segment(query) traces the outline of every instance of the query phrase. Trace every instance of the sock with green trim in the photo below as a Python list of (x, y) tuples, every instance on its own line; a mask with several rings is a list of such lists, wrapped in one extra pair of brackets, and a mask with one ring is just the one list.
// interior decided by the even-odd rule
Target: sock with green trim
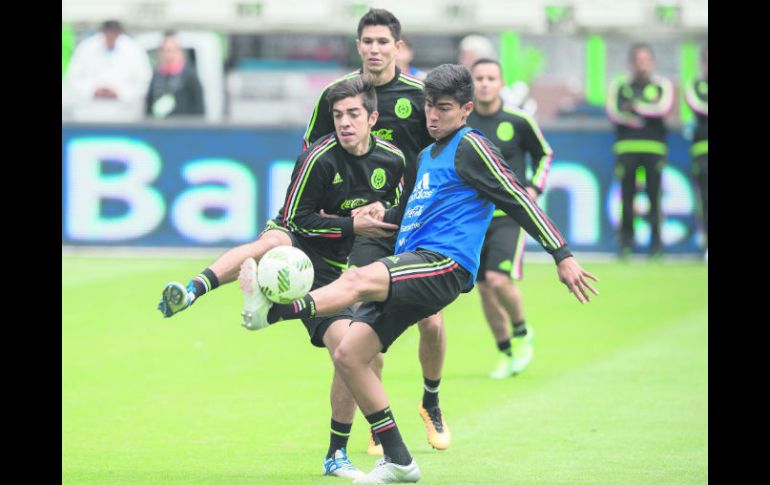
[(341, 449), (346, 447), (350, 434), (352, 426), (352, 423), (341, 423), (331, 419), (330, 444), (326, 456), (327, 459), (333, 457), (336, 450)]
[(201, 296), (215, 289), (220, 285), (217, 277), (213, 271), (209, 268), (206, 268), (198, 275), (189, 281), (187, 287), (187, 291), (193, 294), (193, 302)]
[(404, 466), (409, 465), (412, 459), (404, 443), (389, 407), (365, 417), (371, 426), (372, 431), (378, 436), (383, 446), (384, 455), (393, 463)]

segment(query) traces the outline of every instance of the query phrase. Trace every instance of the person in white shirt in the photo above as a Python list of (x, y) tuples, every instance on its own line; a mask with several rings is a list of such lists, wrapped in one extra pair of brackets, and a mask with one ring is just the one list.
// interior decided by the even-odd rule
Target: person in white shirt
[(85, 39), (75, 49), (62, 87), (63, 115), (68, 111), (74, 121), (140, 121), (144, 115), (144, 97), (147, 91), (152, 74), (152, 69), (146, 50), (124, 33), (120, 23), (110, 19), (102, 24), (100, 32)]

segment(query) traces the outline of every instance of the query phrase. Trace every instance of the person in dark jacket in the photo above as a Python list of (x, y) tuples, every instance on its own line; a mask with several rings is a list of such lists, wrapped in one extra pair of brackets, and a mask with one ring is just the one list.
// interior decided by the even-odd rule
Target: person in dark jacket
[(202, 87), (194, 66), (187, 61), (185, 54), (173, 32), (167, 32), (164, 36), (158, 52), (158, 61), (146, 97), (146, 115), (155, 118), (165, 118), (175, 116), (201, 116), (205, 113)]

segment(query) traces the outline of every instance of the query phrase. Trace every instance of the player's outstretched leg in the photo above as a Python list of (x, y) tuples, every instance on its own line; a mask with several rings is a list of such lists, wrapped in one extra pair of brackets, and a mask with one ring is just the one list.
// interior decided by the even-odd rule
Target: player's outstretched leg
[(239, 284), (243, 294), (244, 300), (244, 307), (241, 314), (243, 318), (242, 326), (250, 330), (257, 330), (265, 328), (269, 325), (267, 321), (267, 315), (272, 303), (262, 292), (259, 287), (257, 280), (257, 262), (252, 258), (247, 258), (241, 265), (239, 276)]
[(163, 288), (162, 297), (157, 307), (163, 314), (165, 318), (168, 318), (190, 306), (193, 300), (192, 296), (181, 283), (175, 282), (170, 282)]

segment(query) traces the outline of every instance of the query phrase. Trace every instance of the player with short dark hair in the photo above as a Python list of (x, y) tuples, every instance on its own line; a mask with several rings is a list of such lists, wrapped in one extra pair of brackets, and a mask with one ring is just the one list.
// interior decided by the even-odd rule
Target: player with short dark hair
[[(392, 236), (399, 226), (378, 221), (365, 214), (350, 215), (356, 207), (378, 201), (390, 206), (398, 203), (403, 193), (404, 156), (400, 150), (388, 142), (371, 135), (371, 128), (376, 122), (378, 114), (372, 107), (377, 105), (373, 82), (365, 77), (357, 77), (337, 84), (328, 93), (336, 131), (319, 139), (297, 158), (284, 203), (276, 218), (269, 221), (257, 240), (231, 249), (188, 283), (187, 288), (177, 282), (166, 284), (158, 307), (167, 318), (187, 308), (214, 288), (238, 279), (240, 266), (245, 261), (254, 267), (266, 252), (277, 246), (294, 246), (305, 252), (313, 264), (315, 274), (313, 289), (335, 281), (347, 266), (347, 258), (353, 243), (353, 236), (383, 237)], [(341, 309), (330, 316), (303, 318), (312, 345), (326, 348), (331, 356), (345, 332), (353, 309)], [(324, 474), (353, 478), (363, 474), (352, 465), (343, 446), (336, 446), (324, 463)], [(262, 294), (257, 284), (254, 270), (241, 279), (241, 289), (248, 294)], [(250, 308), (247, 296), (244, 311), (244, 326), (253, 330), (261, 327), (251, 325)]]
[[(525, 234), (514, 220), (498, 209), (494, 213), (482, 247), (477, 283), (486, 320), (495, 338), (500, 355), (497, 367), (491, 372), (490, 377), (498, 379), (506, 378), (522, 372), (529, 364), (533, 356), (533, 330), (526, 325), (520, 288), (513, 282), (521, 280), (525, 240)], [(504, 107), (500, 94), (504, 86), (500, 64), (493, 59), (479, 59), (471, 67), (475, 88), (474, 108), (467, 120), (468, 125), (480, 131), (501, 150), (502, 155), (533, 201), (544, 190), (553, 154), (534, 118), (525, 111)], [(530, 160), (532, 176), (527, 177), (526, 157)]]
[(498, 149), (480, 133), (464, 125), (473, 107), (473, 82), (469, 71), (461, 66), (444, 64), (431, 71), (425, 80), (426, 118), (428, 130), (436, 141), (420, 153), (417, 182), (407, 204), (399, 204), (384, 215), (386, 221), (401, 220), (395, 254), (378, 260), (364, 267), (347, 270), (336, 282), (312, 291), (302, 299), (287, 305), (273, 304), (257, 291), (248, 303), (255, 309), (252, 317), (265, 326), (283, 320), (333, 314), (357, 302), (364, 302), (354, 314), (351, 325), (334, 353), (335, 366), (382, 443), (385, 455), (370, 473), (353, 483), (417, 482), (422, 474), (403, 442), (382, 384), (368, 364), (379, 352), (384, 351), (414, 322), (445, 307), (474, 285), (484, 235), (496, 205), (514, 218), (554, 257), (559, 278), (581, 303), (590, 301), (589, 292), (598, 293), (587, 280), (597, 278), (580, 267), (560, 233), (519, 183)]
[[(397, 52), (403, 48), (400, 22), (391, 12), (381, 9), (371, 9), (363, 15), (358, 24), (356, 45), (363, 64), (362, 68), (343, 77), (328, 86), (320, 96), (310, 119), (304, 138), (305, 144), (313, 142), (333, 129), (331, 117), (326, 115), (328, 108), (325, 93), (338, 82), (365, 74), (372, 76), (376, 85), (379, 117), (372, 131), (375, 135), (393, 143), (404, 153), (407, 165), (405, 176), (405, 198), (414, 186), (418, 152), (432, 142), (425, 123), (424, 104), (424, 82), (402, 72), (396, 65)], [(418, 411), (426, 427), (428, 441), (434, 449), (444, 450), (450, 445), (451, 435), (439, 403), (439, 392), (446, 345), (446, 335), (441, 313), (429, 316), (418, 323), (420, 334), (419, 355), (423, 376), (423, 397), (418, 407)], [(356, 237), (349, 261), (351, 267), (360, 267), (385, 256), (392, 255), (395, 247), (395, 239)], [(350, 429), (355, 413), (351, 398), (346, 399), (347, 389), (338, 382), (332, 389), (332, 412), (335, 422), (345, 425), (330, 430), (330, 442), (334, 442), (343, 429)], [(368, 453), (373, 455), (382, 454), (382, 448), (375, 435), (371, 433)], [(376, 373), (381, 376), (382, 356), (378, 356), (373, 363)], [(380, 212), (386, 209), (378, 205), (364, 209)]]

